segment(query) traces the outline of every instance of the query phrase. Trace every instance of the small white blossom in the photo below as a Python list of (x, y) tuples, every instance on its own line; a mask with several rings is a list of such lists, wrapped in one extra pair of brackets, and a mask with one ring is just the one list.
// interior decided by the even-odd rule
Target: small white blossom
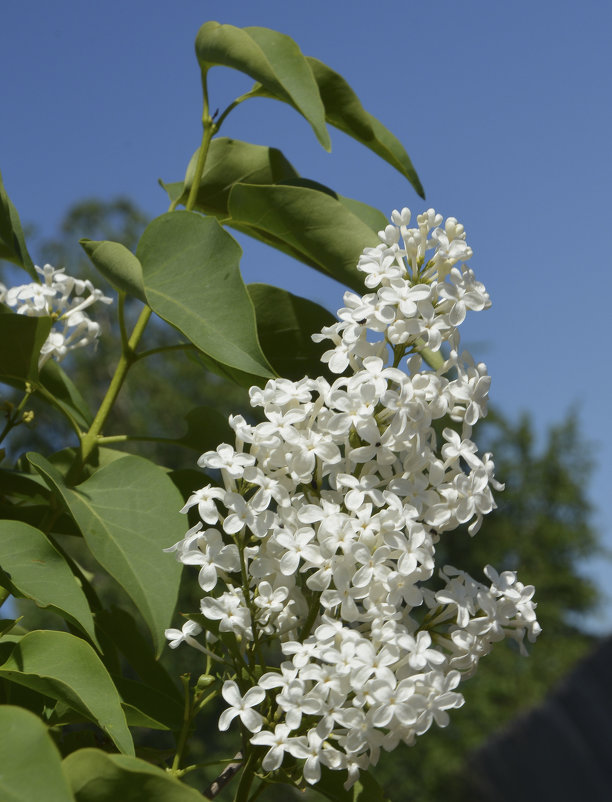
[(55, 269), (47, 263), (43, 268), (35, 265), (35, 270), (42, 276), (42, 283), (35, 282), (6, 289), (4, 285), (0, 285), (0, 301), (15, 310), (18, 314), (35, 317), (45, 316), (53, 318), (53, 326), (41, 350), (39, 358), (39, 369), (50, 357), (60, 361), (72, 350), (95, 343), (100, 333), (99, 324), (89, 318), (84, 310), (96, 302), (111, 303), (112, 299), (103, 295), (102, 291), (95, 289), (90, 281), (75, 279), (65, 274), (64, 268)]

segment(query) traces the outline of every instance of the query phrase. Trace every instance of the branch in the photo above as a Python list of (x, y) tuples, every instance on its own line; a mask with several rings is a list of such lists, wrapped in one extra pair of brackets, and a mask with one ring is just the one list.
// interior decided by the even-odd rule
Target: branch
[(221, 773), (208, 787), (203, 793), (204, 797), (213, 800), (233, 778), (238, 772), (242, 766), (243, 757), (242, 752), (238, 752), (234, 757), (233, 762), (227, 765), (225, 769)]

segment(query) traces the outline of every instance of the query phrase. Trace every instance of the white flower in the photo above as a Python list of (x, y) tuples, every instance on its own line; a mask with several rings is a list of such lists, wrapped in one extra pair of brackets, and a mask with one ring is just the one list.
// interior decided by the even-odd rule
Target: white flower
[[(410, 211), (394, 211), (391, 224), (381, 233), (382, 245), (366, 250), (359, 261), (368, 293), (346, 292), (338, 322), (314, 336), (315, 341), (331, 340), (332, 348), (322, 356), (337, 379), (274, 380), (250, 390), (251, 406), (261, 408), (261, 422), (248, 425), (242, 415), (231, 418), (236, 445), (224, 444), (200, 457), (200, 467), (221, 471), (224, 489), (208, 486), (192, 494), (183, 510), (197, 507), (203, 522), (219, 526), (202, 532), (202, 522), (172, 548), (183, 563), (200, 565), (201, 611), (225, 636), (209, 641), (218, 658), (232, 664), (237, 677), (246, 677), (263, 654), (283, 653), (280, 668), (266, 671), (242, 697), (235, 682), (225, 682), (223, 695), (232, 706), (221, 715), (220, 726), (223, 730), (239, 715), (254, 745), (270, 747), (262, 761), (263, 771), (279, 770), (286, 751), (302, 762), (305, 781), (317, 783), (322, 766), (347, 772), (346, 788), (377, 759), (381, 748), (390, 749), (449, 721), (448, 710), (463, 704), (463, 696), (454, 690), (499, 640), (511, 636), (524, 651), (523, 641), (539, 635), (532, 587), (519, 583), (516, 573), (485, 568), (490, 587), (449, 565), (439, 573), (443, 584), (436, 592), (426, 584), (435, 574), (437, 541), (463, 523), (472, 536), (495, 506), (493, 492), (504, 488), (495, 478), (491, 454), (480, 455), (470, 428), (486, 414), (490, 380), (485, 367), (460, 350), (458, 328), (469, 310), (479, 311), (491, 305), (485, 289), (462, 263), (472, 255), (462, 225), (431, 210), (417, 217), (417, 228), (409, 228)], [(417, 352), (425, 344), (434, 351), (444, 347), (445, 359), (438, 371), (429, 370)], [(268, 696), (270, 723), (251, 708)], [(174, 631), (173, 646), (190, 638)]]
[(265, 692), (262, 687), (255, 686), (251, 688), (242, 696), (236, 682), (228, 680), (224, 682), (222, 689), (222, 696), (231, 706), (223, 711), (220, 717), (218, 726), (221, 731), (227, 730), (231, 722), (235, 717), (239, 716), (244, 726), (251, 732), (256, 733), (262, 728), (263, 716), (252, 708), (262, 702), (265, 697)]
[(0, 301), (15, 309), (18, 314), (37, 317), (46, 316), (53, 318), (53, 327), (41, 349), (39, 360), (39, 369), (50, 357), (60, 361), (72, 350), (95, 342), (100, 332), (100, 326), (85, 314), (84, 310), (96, 302), (111, 303), (112, 299), (103, 295), (101, 291), (94, 288), (90, 281), (75, 279), (66, 275), (63, 268), (56, 269), (47, 263), (43, 268), (34, 267), (44, 280), (42, 284), (36, 282), (7, 289), (1, 284), (0, 289)]
[(284, 722), (276, 725), (274, 733), (267, 731), (261, 731), (252, 736), (251, 743), (260, 746), (271, 746), (262, 761), (262, 768), (266, 771), (273, 771), (279, 768), (283, 761), (285, 751), (288, 751), (291, 743), (290, 729)]

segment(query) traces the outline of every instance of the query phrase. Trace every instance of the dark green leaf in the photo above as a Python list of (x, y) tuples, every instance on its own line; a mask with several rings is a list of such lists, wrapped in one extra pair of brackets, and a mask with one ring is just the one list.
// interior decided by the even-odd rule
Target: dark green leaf
[(0, 173), (0, 259), (8, 260), (24, 268), (35, 281), (39, 280), (26, 246), (22, 228), (17, 211), (6, 193)]
[(4, 704), (0, 709), (0, 797), (3, 802), (32, 802), (36, 800), (47, 802), (74, 802), (74, 798), (62, 766), (61, 756), (46, 727), (40, 719), (32, 713), (22, 708)]
[(121, 677), (113, 677), (116, 686), (121, 696), (128, 723), (131, 726), (142, 726), (162, 730), (179, 731), (183, 722), (184, 710), (184, 703), (176, 697), (166, 695), (157, 688), (143, 683)]
[(317, 59), (309, 57), (308, 61), (317, 82), (325, 108), (326, 118), (328, 122), (363, 144), (389, 163), (407, 178), (421, 197), (425, 197), (423, 188), (409, 157), (399, 140), (381, 123), (364, 109), (356, 95), (344, 78)]
[(0, 350), (0, 381), (9, 380), (37, 382), (38, 377), (38, 361), (41, 349), (47, 338), (52, 325), (52, 320), (48, 317), (32, 317), (14, 314), (1, 314), (0, 319), (0, 341), (4, 344)]
[(171, 777), (165, 771), (137, 758), (105, 753), (96, 749), (82, 749), (69, 755), (63, 762), (64, 771), (68, 777), (77, 802), (158, 802), (202, 802), (202, 796), (195, 790)]
[(112, 639), (116, 648), (122, 653), (138, 676), (146, 685), (155, 688), (155, 693), (160, 693), (182, 704), (182, 696), (170, 676), (161, 664), (157, 661), (149, 640), (145, 636), (141, 628), (127, 611), (117, 607), (98, 611), (96, 615), (96, 623), (100, 629)]
[(1, 520), (0, 525), (0, 584), (10, 589), (13, 594), (33, 600), (39, 607), (48, 608), (61, 616), (84, 632), (97, 645), (92, 615), (84, 593), (65, 560), (41, 531), (19, 521)]
[[(223, 137), (212, 139), (207, 156), (206, 166), (201, 179), (194, 208), (207, 214), (226, 217), (228, 213), (228, 199), (231, 186), (236, 183), (257, 184), (274, 184), (285, 179), (297, 177), (297, 172), (278, 149), (266, 147)], [(185, 178), (183, 195), (185, 199), (192, 182), (199, 151), (196, 151), (189, 164)]]
[(146, 302), (145, 294), (142, 277), (142, 268), (138, 259), (128, 248), (118, 242), (104, 241), (94, 241), (87, 239), (80, 239), (80, 243), (94, 265), (107, 280), (117, 289)]
[(0, 638), (7, 634), (14, 628), (17, 623), (21, 618), (17, 619), (0, 619)]
[(325, 111), (311, 67), (295, 42), (288, 36), (266, 28), (256, 27), (239, 28), (208, 21), (200, 29), (196, 38), (196, 53), (202, 70), (206, 71), (213, 66), (224, 66), (236, 69), (252, 77), (274, 96), (291, 104), (308, 120), (322, 146), (327, 150), (332, 149), (325, 122)]
[(325, 367), (320, 361), (322, 353), (329, 347), (325, 344), (314, 343), (310, 335), (335, 322), (335, 317), (321, 306), (309, 300), (292, 294), (282, 289), (263, 284), (249, 284), (248, 289), (256, 310), (259, 339), (266, 356), (279, 375), (296, 381), (306, 375), (317, 376), (325, 372)]
[[(189, 411), (185, 417), (187, 428), (186, 433), (175, 441), (202, 453), (209, 450), (214, 450), (220, 442), (231, 442), (235, 436), (233, 431), (229, 425), (227, 417), (212, 407), (198, 407)], [(258, 322), (258, 331), (261, 337)], [(251, 284), (248, 288), (250, 293)]]
[(129, 754), (134, 754), (134, 747), (121, 706), (119, 695), (106, 669), (92, 647), (83, 640), (68, 633), (50, 630), (29, 632), (14, 647), (9, 657), (0, 667), (0, 676), (63, 702), (80, 714), (94, 722), (104, 730), (120, 750)]
[[(343, 77), (315, 58), (307, 57), (319, 90), (325, 109), (325, 117), (327, 122), (342, 131), (367, 147), (391, 165), (407, 178), (419, 195), (424, 199), (425, 195), (419, 178), (405, 149), (399, 140), (377, 119), (364, 109), (358, 97)], [(279, 99), (294, 105), (291, 100), (274, 93), (263, 86), (254, 91), (254, 95)]]
[(276, 237), (300, 253), (319, 270), (358, 291), (363, 292), (363, 277), (355, 268), (364, 247), (373, 247), (379, 243), (377, 233), (359, 217), (354, 214), (341, 202), (327, 193), (303, 186), (267, 186), (235, 185), (231, 191), (229, 206), (232, 222)]
[(93, 556), (124, 589), (132, 599), (150, 629), (158, 655), (165, 644), (164, 631), (170, 624), (177, 598), (181, 566), (162, 550), (182, 538), (185, 530), (185, 520), (179, 512), (183, 502), (179, 492), (163, 469), (146, 459), (129, 455), (107, 464), (74, 489), (68, 488), (57, 470), (39, 455), (29, 454), (29, 460), (62, 499), (77, 523)]
[(40, 381), (54, 398), (57, 405), (71, 416), (78, 425), (84, 430), (88, 429), (92, 420), (91, 413), (85, 400), (73, 382), (54, 359), (49, 359), (43, 366), (40, 372)]
[(161, 216), (149, 225), (139, 243), (137, 254), (142, 266), (147, 300), (154, 311), (184, 334), (196, 347), (217, 361), (232, 368), (265, 377), (274, 375), (258, 344), (254, 310), (238, 269), (242, 251), (237, 242), (212, 218), (204, 218), (195, 212), (175, 211)]

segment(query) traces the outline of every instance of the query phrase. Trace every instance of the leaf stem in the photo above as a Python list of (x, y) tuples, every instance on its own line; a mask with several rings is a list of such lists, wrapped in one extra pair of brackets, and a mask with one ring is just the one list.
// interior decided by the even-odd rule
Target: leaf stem
[(17, 406), (13, 409), (9, 409), (7, 413), (7, 422), (0, 435), (0, 443), (12, 429), (19, 425), (23, 420), (21, 413), (31, 395), (34, 393), (34, 387), (27, 381), (25, 394)]
[(238, 97), (228, 105), (218, 118), (216, 122), (218, 130), (231, 111), (235, 108), (242, 102), (248, 99), (250, 99), (255, 96), (250, 91)]
[(81, 468), (85, 463), (98, 442), (98, 437), (117, 397), (130, 367), (134, 360), (134, 351), (143, 334), (152, 312), (151, 307), (145, 306), (142, 310), (128, 341), (122, 349), (122, 353), (116, 369), (106, 393), (87, 433), (81, 437), (81, 447), (79, 455), (71, 467), (65, 480), (68, 484), (75, 482), (78, 477)]
[(182, 726), (178, 736), (177, 748), (170, 771), (170, 773), (175, 774), (179, 773), (181, 760), (191, 728), (193, 717), (193, 710), (189, 683), (190, 679), (189, 673), (181, 676), (181, 682), (183, 686), (185, 697), (183, 720)]
[(201, 144), (198, 153), (198, 157), (187, 201), (185, 205), (186, 210), (190, 211), (194, 208), (196, 201), (201, 179), (203, 174), (210, 143), (214, 135), (218, 130), (219, 124), (214, 121), (210, 115), (207, 82), (207, 70), (202, 70), (203, 105), (202, 124), (204, 129)]
[(195, 346), (191, 343), (179, 343), (174, 345), (160, 346), (146, 351), (140, 352), (134, 356), (134, 361), (138, 361), (156, 354), (172, 351), (195, 349)]
[(252, 750), (248, 756), (241, 775), (239, 786), (237, 790), (234, 802), (248, 802), (248, 798), (251, 785), (255, 776), (255, 768), (254, 764), (257, 759), (256, 753)]

